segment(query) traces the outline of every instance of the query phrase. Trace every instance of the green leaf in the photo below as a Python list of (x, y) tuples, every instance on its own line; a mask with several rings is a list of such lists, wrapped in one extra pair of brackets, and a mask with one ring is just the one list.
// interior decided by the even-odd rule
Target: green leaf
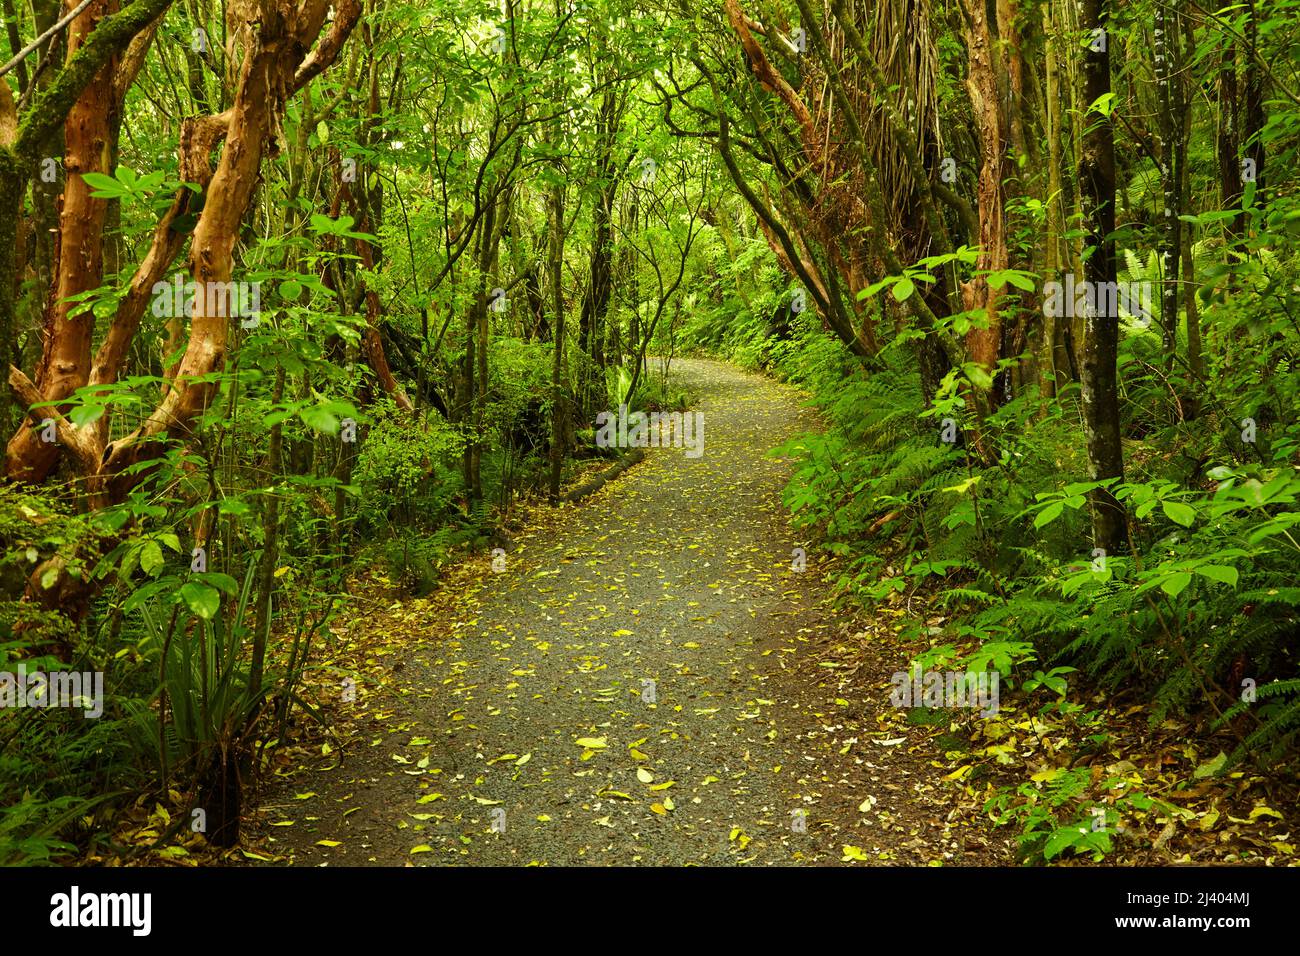
[(861, 290), (857, 295), (858, 300), (869, 298), (873, 296), (886, 286), (896, 282), (897, 278), (890, 276), (878, 281)]
[(130, 192), (123, 184), (113, 177), (98, 172), (87, 172), (82, 174), (83, 181), (93, 189), (91, 195), (97, 198), (111, 199), (129, 196)]
[(1160, 583), (1160, 588), (1171, 597), (1175, 597), (1183, 591), (1191, 581), (1192, 575), (1187, 572), (1176, 572), (1164, 578)]
[(337, 434), (339, 427), (339, 419), (324, 406), (317, 405), (302, 409), (299, 414), (304, 423), (311, 428), (329, 435)]
[(1193, 773), (1193, 779), (1205, 779), (1216, 775), (1227, 765), (1227, 755), (1221, 750), (1216, 757), (1203, 763), (1196, 767)]
[(991, 271), (987, 274), (986, 281), (992, 287), (1001, 289), (1008, 284), (1025, 291), (1034, 291), (1035, 284), (1031, 276), (1021, 271), (1008, 269)]
[(1035, 529), (1041, 528), (1055, 520), (1061, 515), (1064, 507), (1064, 502), (1058, 501), (1050, 504), (1040, 512), (1035, 518), (1033, 525)]
[(1115, 92), (1108, 92), (1097, 98), (1088, 108), (1087, 113), (1095, 111), (1108, 118), (1111, 114), (1113, 107), (1113, 103), (1116, 96)]
[(140, 555), (140, 566), (143, 571), (151, 576), (156, 576), (156, 572), (164, 566), (164, 560), (161, 547), (158, 541), (150, 540), (145, 542)]
[(310, 221), (312, 230), (317, 233), (332, 233), (337, 230), (337, 226), (334, 220), (327, 216), (317, 213), (311, 214)]
[(239, 587), (238, 583), (233, 576), (218, 572), (205, 572), (201, 576), (204, 583), (215, 587), (233, 597), (238, 595)]
[(69, 418), (72, 423), (79, 427), (95, 421), (103, 415), (105, 409), (102, 405), (90, 404), (83, 404), (72, 409), (69, 414)]
[(972, 385), (981, 390), (987, 390), (993, 387), (993, 380), (990, 374), (978, 363), (968, 362), (963, 367), (963, 372)]
[(1165, 500), (1161, 502), (1162, 509), (1166, 516), (1179, 525), (1189, 527), (1193, 524), (1197, 512), (1190, 506), (1180, 502)]
[(218, 611), (220, 603), (220, 593), (215, 589), (202, 584), (188, 582), (179, 589), (179, 596), (187, 605), (193, 613), (204, 620), (211, 620)]
[(1054, 831), (1047, 840), (1043, 852), (1045, 858), (1049, 860), (1058, 855), (1066, 849), (1075, 846), (1087, 834), (1087, 826), (1075, 825), (1060, 828)]
[(895, 299), (899, 302), (904, 302), (912, 295), (915, 289), (915, 284), (909, 277), (904, 277), (896, 283), (891, 291)]
[(1233, 587), (1237, 585), (1239, 578), (1237, 569), (1231, 566), (1211, 565), (1202, 565), (1195, 568), (1196, 573), (1215, 581), (1227, 584)]

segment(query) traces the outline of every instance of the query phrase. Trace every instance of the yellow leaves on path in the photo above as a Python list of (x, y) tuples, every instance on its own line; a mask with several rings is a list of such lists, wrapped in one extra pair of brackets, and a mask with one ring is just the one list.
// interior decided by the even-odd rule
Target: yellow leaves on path
[[(780, 493), (784, 469), (769, 469), (762, 447), (775, 430), (794, 426), (798, 399), (766, 381), (737, 374), (724, 382), (732, 392), (708, 410), (741, 430), (718, 428), (709, 458), (682, 471), (680, 456), (656, 456), (583, 506), (531, 516), (507, 575), (493, 574), (481, 560), (448, 568), (446, 584), (425, 603), (376, 604), (350, 622), (356, 636), (388, 634), (374, 667), (355, 667), (369, 680), (364, 732), (395, 802), (389, 842), (345, 830), (347, 845), (332, 862), (351, 862), (360, 848), (398, 866), (425, 854), (474, 864), (711, 862), (722, 846), (738, 862), (834, 861), (844, 839), (823, 822), (806, 837), (792, 837), (778, 808), (793, 798), (824, 807), (837, 780), (826, 779), (823, 759), (849, 739), (861, 739), (859, 765), (889, 751), (844, 728), (859, 703), (843, 682), (853, 670), (816, 671), (818, 707), (843, 694), (821, 725), (802, 712), (788, 722), (790, 656), (837, 624), (813, 614), (814, 576), (792, 575)], [(483, 838), (494, 808), (503, 805), (511, 817), (509, 839)], [(384, 820), (386, 801), (358, 793), (342, 806), (364, 800), (371, 820)], [(333, 799), (325, 784), (309, 778), (324, 799), (294, 806), (315, 810)], [(401, 702), (381, 712), (382, 693)], [(852, 814), (852, 826), (877, 824)], [(680, 815), (673, 797), (684, 793)]]

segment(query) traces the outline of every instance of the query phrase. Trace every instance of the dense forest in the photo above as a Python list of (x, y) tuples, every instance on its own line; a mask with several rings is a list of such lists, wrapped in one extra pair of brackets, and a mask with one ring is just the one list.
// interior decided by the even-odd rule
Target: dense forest
[(0, 70), (0, 421), (0, 864), (204, 864), (1295, 864), (1300, 632), (1300, 0), (724, 0), (718, 5), (666, 0), (0, 0), (9, 56)]

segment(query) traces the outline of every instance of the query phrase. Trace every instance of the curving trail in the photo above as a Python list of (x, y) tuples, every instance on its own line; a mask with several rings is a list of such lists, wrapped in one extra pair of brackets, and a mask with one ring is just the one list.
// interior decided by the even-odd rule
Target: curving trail
[(363, 724), (339, 767), (301, 769), (267, 799), (259, 832), (270, 851), (295, 864), (680, 865), (839, 863), (848, 844), (861, 848), (863, 863), (964, 862), (965, 840), (944, 822), (937, 773), (908, 749), (900, 714), (888, 707), (888, 673), (902, 666), (885, 648), (880, 665), (844, 648), (849, 622), (837, 620), (813, 555), (804, 574), (791, 569), (796, 539), (779, 498), (791, 466), (766, 452), (817, 423), (799, 392), (717, 361), (681, 360), (674, 365), (698, 393), (706, 424), (703, 456), (691, 459), (680, 449), (652, 450), (644, 461), (576, 507), (565, 508), (514, 542), (501, 574), (483, 568), (439, 602), (406, 602), (386, 617), (361, 618), (353, 625), (392, 627), (395, 614), (404, 632), (397, 683), (366, 702)]

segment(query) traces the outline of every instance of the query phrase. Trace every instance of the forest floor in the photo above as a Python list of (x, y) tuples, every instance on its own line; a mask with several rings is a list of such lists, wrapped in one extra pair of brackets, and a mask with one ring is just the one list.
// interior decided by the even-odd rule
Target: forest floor
[(245, 827), (244, 858), (292, 865), (558, 864), (983, 864), (1012, 862), (1011, 833), (986, 830), (970, 802), (960, 809), (926, 727), (912, 726), (889, 703), (890, 675), (905, 668), (908, 655), (891, 637), (891, 617), (864, 623), (832, 609), (825, 571), (810, 548), (805, 572), (793, 571), (795, 549), (805, 544), (792, 530), (780, 496), (792, 466), (767, 452), (819, 424), (801, 392), (719, 362), (681, 359), (674, 366), (697, 396), (705, 423), (703, 456), (690, 458), (679, 448), (652, 450), (646, 460), (577, 505), (535, 509), (507, 551), (504, 570), (494, 572), (487, 554), (461, 561), (429, 598), (405, 599), (376, 575), (334, 630), (324, 665), (358, 672), (356, 700), (329, 704), (330, 730), (314, 728), (279, 755)]

